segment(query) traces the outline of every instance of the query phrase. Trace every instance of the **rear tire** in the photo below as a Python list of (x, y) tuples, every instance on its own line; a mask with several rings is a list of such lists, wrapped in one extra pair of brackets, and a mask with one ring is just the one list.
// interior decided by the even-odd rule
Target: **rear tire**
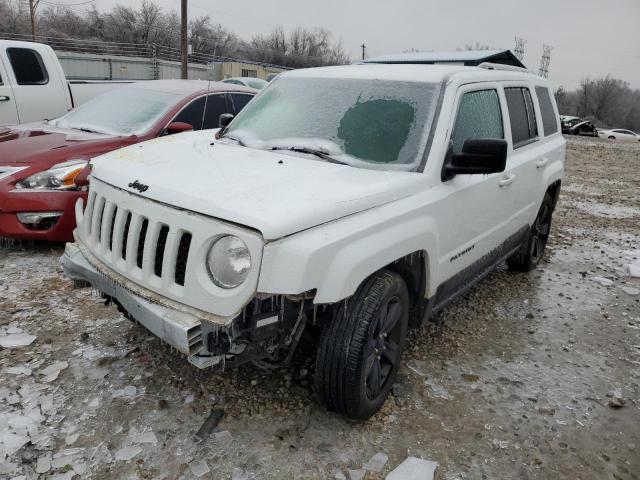
[(377, 412), (386, 400), (395, 380), (406, 338), (410, 304), (406, 284), (398, 274), (387, 270), (381, 270), (367, 279), (347, 303), (346, 312), (344, 304), (338, 309), (334, 317), (322, 333), (317, 354), (315, 384), (320, 399), (328, 409), (354, 419), (365, 420)]
[(525, 272), (533, 270), (539, 263), (543, 255), (548, 239), (551, 227), (553, 208), (553, 197), (548, 193), (546, 193), (534, 223), (530, 229), (527, 241), (523, 243), (518, 251), (517, 251), (507, 259), (507, 264), (512, 270), (523, 271)]
[(617, 138), (613, 136), (608, 136), (608, 139), (613, 140), (614, 140)]

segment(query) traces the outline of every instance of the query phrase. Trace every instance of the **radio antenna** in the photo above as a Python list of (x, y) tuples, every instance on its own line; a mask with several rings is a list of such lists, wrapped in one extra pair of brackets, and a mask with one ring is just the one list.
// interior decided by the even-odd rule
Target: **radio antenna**
[[(213, 72), (213, 68), (210, 73), (208, 68), (207, 70), (208, 76), (208, 82), (203, 111), (201, 123), (201, 129), (205, 128), (204, 127), (204, 124), (205, 118), (208, 99), (210, 91), (211, 79), (212, 74)], [(208, 65), (212, 65), (211, 61)]]

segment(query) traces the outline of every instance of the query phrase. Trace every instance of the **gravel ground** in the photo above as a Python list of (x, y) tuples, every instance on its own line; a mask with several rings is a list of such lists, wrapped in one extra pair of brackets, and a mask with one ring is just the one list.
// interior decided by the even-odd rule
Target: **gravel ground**
[[(37, 336), (29, 347), (0, 349), (0, 477), (45, 478), (209, 478), (222, 479), (357, 478), (367, 466), (366, 479), (383, 478), (409, 455), (439, 462), (435, 479), (640, 479), (640, 278), (628, 277), (624, 265), (640, 259), (640, 146), (613, 144), (597, 140), (569, 139), (567, 173), (546, 258), (535, 272), (520, 275), (500, 268), (430, 323), (411, 335), (396, 389), (380, 413), (366, 423), (350, 422), (323, 409), (315, 399), (308, 365), (300, 360), (289, 371), (267, 374), (248, 367), (226, 372), (198, 371), (144, 330), (124, 319), (90, 290), (74, 290), (59, 267), (60, 246), (18, 245), (0, 247), (0, 335), (25, 333)], [(224, 408), (224, 419), (207, 440), (197, 444), (192, 438), (213, 408)], [(366, 464), (376, 454), (380, 465)]]

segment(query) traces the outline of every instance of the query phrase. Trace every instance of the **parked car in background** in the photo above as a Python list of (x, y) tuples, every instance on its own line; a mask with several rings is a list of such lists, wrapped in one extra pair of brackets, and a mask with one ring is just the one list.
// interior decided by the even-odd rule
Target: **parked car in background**
[(524, 70), (485, 64), (484, 68), (447, 65), (378, 65), (370, 64), (295, 70), (283, 73), (222, 130), (214, 142), (189, 134), (133, 146), (94, 159), (88, 202), (78, 201), (76, 243), (68, 243), (62, 260), (66, 273), (80, 285), (89, 282), (122, 311), (181, 352), (197, 367), (234, 366), (251, 361), (267, 370), (288, 365), (305, 330), (316, 343), (315, 382), (320, 399), (330, 409), (355, 419), (367, 419), (381, 407), (394, 385), (408, 331), (458, 297), (504, 260), (514, 270), (527, 271), (535, 268), (543, 256), (563, 176), (566, 142), (561, 134), (556, 104), (548, 81)]
[(640, 141), (640, 135), (632, 131), (624, 129), (603, 129), (599, 130), (599, 137), (612, 140), (633, 141)]
[(67, 81), (61, 65), (52, 48), (41, 43), (4, 40), (0, 40), (0, 126), (24, 123), (56, 118), (96, 96), (129, 82), (115, 81), (85, 81), (81, 80)]
[[(0, 129), (0, 237), (62, 241), (71, 240), (75, 225), (74, 206), (77, 199), (87, 195), (76, 186), (75, 179), (86, 167), (91, 158), (122, 147), (158, 137), (184, 131), (217, 128), (221, 114), (236, 114), (252, 99), (257, 91), (240, 86), (216, 82), (177, 80), (157, 80), (134, 83), (106, 93), (95, 98), (57, 119)], [(181, 158), (175, 158), (175, 168), (180, 168)]]
[(583, 119), (579, 117), (571, 116), (561, 116), (561, 126), (563, 134), (592, 136), (598, 136), (598, 131), (595, 125), (591, 121)]
[(258, 90), (260, 90), (268, 85), (270, 83), (267, 81), (262, 79), (250, 77), (233, 77), (222, 80), (222, 82), (245, 86), (251, 88)]

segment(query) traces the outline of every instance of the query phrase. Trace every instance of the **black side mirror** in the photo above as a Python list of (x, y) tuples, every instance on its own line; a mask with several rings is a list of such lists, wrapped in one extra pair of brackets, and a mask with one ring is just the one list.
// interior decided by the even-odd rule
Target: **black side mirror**
[(443, 167), (441, 175), (442, 181), (448, 181), (458, 174), (488, 174), (501, 172), (505, 171), (508, 146), (506, 140), (502, 139), (467, 139), (464, 143), (463, 148), (461, 153), (453, 153), (453, 147), (451, 143)]
[(221, 128), (225, 128), (230, 124), (234, 117), (234, 115), (229, 113), (224, 113), (219, 116), (219, 127)]

